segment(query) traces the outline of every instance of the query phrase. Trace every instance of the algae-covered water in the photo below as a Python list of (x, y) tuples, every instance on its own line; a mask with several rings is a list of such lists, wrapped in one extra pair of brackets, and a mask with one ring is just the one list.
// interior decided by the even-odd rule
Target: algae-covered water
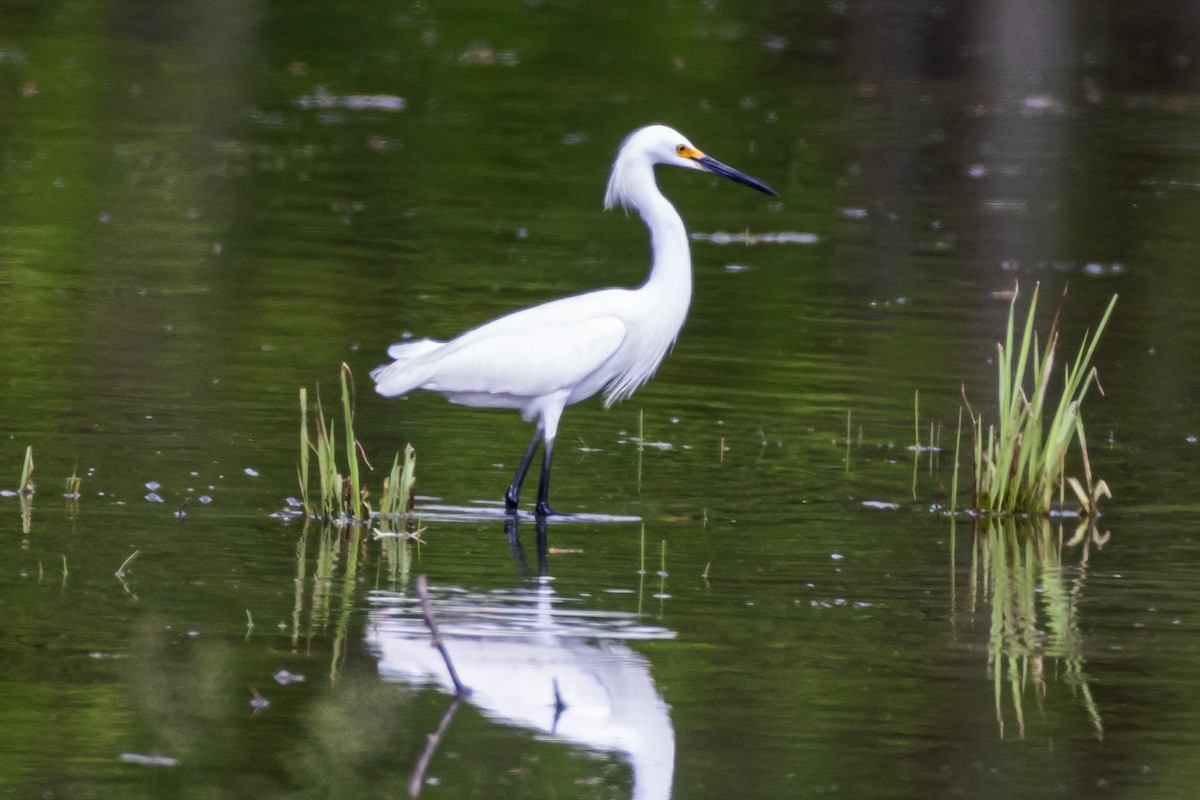
[[(1197, 370), (1200, 237), (1200, 99), (1193, 11), (1102, 5), (1085, 16), (992, 3), (543, 3), (0, 3), (0, 489), (0, 794), (30, 797), (573, 797), (1192, 797), (1198, 774), (1200, 546), (1194, 533), (1200, 466)], [(574, 521), (507, 520), (499, 503), (531, 431), (514, 413), (457, 408), (430, 394), (388, 401), (369, 391), (367, 373), (405, 335), (444, 337), (511, 309), (592, 288), (641, 282), (650, 252), (639, 220), (600, 209), (608, 168), (623, 136), (648, 121), (672, 124), (713, 156), (772, 185), (778, 200), (695, 173), (660, 169), (659, 181), (691, 230), (696, 296), (680, 339), (651, 384), (607, 412), (597, 399), (568, 409), (558, 435), (553, 502)], [(1014, 283), (1041, 285), (1040, 330), (1061, 304), (1066, 353), (1121, 295), (1096, 357), (1101, 387), (1084, 404), (1093, 471), (1113, 489), (1097, 530), (1078, 532), (1074, 518), (995, 525), (945, 515), (961, 399), (994, 414), (995, 356)], [(296, 494), (300, 386), (338, 413), (341, 362), (358, 379), (355, 424), (376, 494), (393, 454), (411, 442), (417, 451), (419, 542), (272, 517)], [(456, 705), (415, 596), (420, 574), (469, 696)], [(30, 504), (15, 495), (27, 446), (33, 446), (37, 491)], [(80, 498), (63, 497), (70, 474), (80, 477)]]

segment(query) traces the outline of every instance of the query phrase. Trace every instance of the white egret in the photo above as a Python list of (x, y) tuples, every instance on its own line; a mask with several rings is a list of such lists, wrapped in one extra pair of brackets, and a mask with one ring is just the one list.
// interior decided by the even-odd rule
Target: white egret
[(663, 164), (699, 170), (725, 177), (774, 196), (770, 187), (704, 154), (679, 132), (660, 124), (634, 130), (621, 145), (612, 168), (605, 198), (605, 209), (621, 206), (639, 213), (650, 232), (653, 262), (647, 280), (636, 289), (606, 289), (562, 298), (505, 315), (446, 341), (427, 339), (394, 344), (387, 350), (393, 361), (370, 372), (379, 394), (399, 397), (417, 388), (442, 393), (450, 402), (468, 406), (519, 410), (526, 421), (536, 420), (535, 434), (504, 497), (508, 511), (517, 509), (521, 487), (540, 443), (544, 445), (541, 476), (535, 511), (540, 517), (555, 513), (548, 503), (552, 451), (563, 408), (603, 391), (605, 408), (627, 398), (653, 375), (684, 323), (691, 298), (692, 276), (688, 239), (681, 217), (655, 184), (654, 165)]

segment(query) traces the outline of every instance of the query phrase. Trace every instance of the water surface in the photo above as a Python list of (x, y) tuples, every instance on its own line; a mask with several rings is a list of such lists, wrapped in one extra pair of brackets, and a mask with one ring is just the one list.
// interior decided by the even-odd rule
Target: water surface
[[(0, 483), (15, 490), (26, 445), (34, 446), (38, 492), (26, 514), (18, 497), (0, 497), (0, 705), (0, 785), (14, 797), (396, 797), (414, 780), (427, 797), (1190, 797), (1195, 783), (1197, 542), (1195, 372), (1200, 165), (1192, 139), (1199, 115), (1191, 12), (1100, 10), (1084, 22), (1047, 10), (1035, 19), (986, 2), (948, 9), (897, 4), (539, 4), (438, 7), (103, 3), (8, 7), (0, 40), (0, 315)], [(692, 230), (696, 291), (687, 326), (653, 382), (611, 411), (592, 400), (566, 412), (556, 453), (555, 506), (585, 516), (538, 531), (531, 519), (509, 526), (496, 505), (531, 432), (515, 415), (451, 407), (434, 395), (387, 401), (366, 390), (366, 374), (403, 335), (446, 337), (497, 314), (563, 294), (642, 281), (649, 252), (641, 223), (600, 209), (610, 158), (629, 130), (653, 120), (676, 126), (712, 155), (773, 185), (779, 200), (691, 173), (662, 171), (658, 179)], [(996, 350), (1016, 281), (1024, 296), (1040, 281), (1045, 326), (1062, 301), (1064, 341), (1070, 351), (1116, 292), (1122, 298), (1096, 358), (1103, 390), (1086, 401), (1093, 470), (1114, 489), (1098, 530), (1075, 541), (1075, 520), (991, 527), (944, 516), (961, 395), (991, 414)], [(298, 388), (318, 386), (332, 409), (342, 361), (357, 375), (356, 433), (377, 468), (409, 441), (418, 451), (420, 543), (271, 518), (296, 491)], [(451, 702), (413, 597), (421, 573), (479, 695), (458, 705), (418, 771)], [(73, 470), (83, 479), (79, 499), (60, 497)], [(941, 451), (913, 453), (916, 393), (922, 444)], [(555, 675), (519, 678), (518, 659)]]

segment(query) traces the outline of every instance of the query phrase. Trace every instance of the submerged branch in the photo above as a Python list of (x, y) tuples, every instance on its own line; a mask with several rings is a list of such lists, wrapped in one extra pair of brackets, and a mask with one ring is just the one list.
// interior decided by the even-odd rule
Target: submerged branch
[(436, 621), (433, 615), (428, 593), (426, 575), (418, 575), (416, 581), (416, 588), (420, 601), (424, 620), (431, 633), (432, 645), (437, 648), (445, 663), (454, 686), (456, 697), (464, 697), (468, 691), (461, 682), (454, 667), (439, 631)]
[[(461, 703), (463, 697), (459, 695), (454, 697), (435, 731), (428, 735), (426, 744), (420, 755), (409, 780), (408, 787), (408, 792), (411, 797), (419, 796), (429, 764)], [(418, 580), (422, 580), (424, 576), (420, 576)]]

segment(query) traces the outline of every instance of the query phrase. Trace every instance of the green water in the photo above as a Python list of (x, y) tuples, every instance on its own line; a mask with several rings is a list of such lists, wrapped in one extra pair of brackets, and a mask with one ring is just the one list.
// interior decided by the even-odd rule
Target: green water
[[(425, 797), (1192, 797), (1198, 775), (1197, 446), (1200, 167), (1198, 69), (1189, 13), (1099, 8), (1085, 20), (984, 4), (542, 3), (0, 3), (0, 487), (16, 489), (26, 446), (34, 446), (36, 497), (0, 496), (0, 794), (13, 797), (402, 797), (451, 702), (413, 597), (421, 573), (473, 694), (454, 711), (418, 779)], [(600, 209), (608, 167), (622, 137), (646, 122), (668, 122), (714, 156), (771, 184), (779, 200), (703, 176), (660, 169), (659, 182), (694, 234), (695, 301), (675, 350), (635, 398), (606, 412), (596, 400), (567, 410), (556, 450), (554, 506), (589, 517), (548, 526), (543, 581), (533, 520), (507, 531), (497, 505), (531, 431), (515, 414), (455, 408), (434, 395), (387, 401), (368, 391), (366, 374), (404, 334), (445, 337), (502, 312), (571, 292), (641, 282), (649, 253), (641, 223)], [(990, 415), (995, 353), (1013, 283), (1041, 283), (1045, 326), (1066, 286), (1062, 327), (1069, 352), (1116, 292), (1121, 300), (1096, 357), (1103, 388), (1085, 404), (1093, 468), (1114, 490), (1095, 540), (1071, 543), (1076, 523), (981, 528), (931, 511), (949, 492), (960, 396)], [(298, 388), (319, 386), (331, 409), (343, 360), (358, 378), (356, 434), (380, 474), (407, 441), (416, 446), (421, 543), (375, 539), (272, 517), (296, 491)], [(925, 446), (933, 423), (940, 453), (913, 455), (915, 392)], [(76, 469), (82, 497), (60, 496)]]

